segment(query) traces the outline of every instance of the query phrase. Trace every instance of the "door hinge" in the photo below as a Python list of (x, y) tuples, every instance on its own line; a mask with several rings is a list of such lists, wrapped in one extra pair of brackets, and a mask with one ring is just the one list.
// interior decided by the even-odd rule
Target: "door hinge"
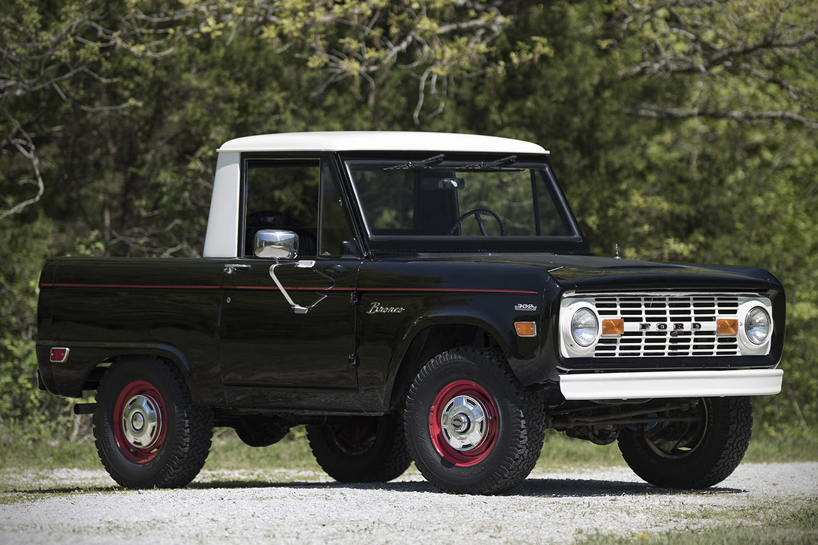
[(357, 291), (352, 291), (350, 294), (350, 305), (355, 306), (359, 304), (360, 303), (360, 299), (359, 294)]
[(359, 363), (357, 354), (350, 354), (348, 360), (350, 366), (353, 367), (358, 367)]

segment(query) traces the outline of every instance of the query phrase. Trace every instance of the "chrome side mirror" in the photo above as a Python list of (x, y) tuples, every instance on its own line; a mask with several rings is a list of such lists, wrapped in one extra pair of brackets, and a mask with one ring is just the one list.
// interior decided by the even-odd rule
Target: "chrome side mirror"
[(291, 231), (268, 229), (258, 231), (255, 235), (254, 244), (254, 255), (259, 258), (271, 259), (295, 259), (298, 253), (299, 238), (297, 234)]

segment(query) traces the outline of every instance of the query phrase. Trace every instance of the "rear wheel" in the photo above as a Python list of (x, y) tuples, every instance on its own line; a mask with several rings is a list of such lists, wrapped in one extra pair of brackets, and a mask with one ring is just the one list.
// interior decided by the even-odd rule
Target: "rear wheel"
[(185, 486), (199, 473), (208, 454), (213, 428), (212, 410), (192, 405), (188, 388), (179, 370), (155, 358), (125, 358), (112, 365), (101, 381), (96, 399), (97, 407), (94, 416), (94, 434), (100, 459), (112, 478), (121, 485), (130, 488), (169, 488)]
[(524, 479), (534, 467), (541, 451), (544, 434), (544, 415), (538, 395), (522, 387), (511, 372), (502, 354), (498, 351), (468, 347), (442, 352), (422, 368), (415, 379), (408, 394), (405, 411), (406, 433), (409, 450), (418, 468), (427, 480), (442, 490), (453, 493), (494, 494), (510, 489)]
[(748, 447), (752, 429), (752, 407), (749, 397), (701, 398), (694, 408), (684, 412), (668, 413), (666, 417), (678, 420), (623, 430), (619, 437), (619, 447), (625, 460), (634, 472), (646, 481), (659, 487), (700, 489), (712, 486), (726, 479), (740, 463)]
[(322, 426), (310, 425), (306, 427), (309, 443), (317, 462), (327, 474), (337, 481), (346, 483), (361, 482), (387, 482), (401, 476), (412, 462), (406, 448), (402, 424), (399, 417), (392, 415), (385, 415), (380, 417), (344, 417)]

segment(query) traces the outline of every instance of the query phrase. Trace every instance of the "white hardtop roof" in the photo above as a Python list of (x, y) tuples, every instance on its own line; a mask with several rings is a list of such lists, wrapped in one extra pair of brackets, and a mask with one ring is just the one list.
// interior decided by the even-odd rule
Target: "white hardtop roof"
[(244, 137), (231, 140), (222, 145), (218, 152), (322, 151), (418, 151), (441, 152), (485, 152), (508, 153), (547, 154), (546, 150), (534, 143), (506, 138), (480, 135), (426, 132), (374, 131), (345, 132), (311, 132), (270, 134)]

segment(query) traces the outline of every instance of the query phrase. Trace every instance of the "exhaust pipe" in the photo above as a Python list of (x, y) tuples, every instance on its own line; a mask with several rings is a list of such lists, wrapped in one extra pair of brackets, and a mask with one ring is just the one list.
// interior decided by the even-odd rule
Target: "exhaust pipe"
[(78, 403), (73, 406), (73, 411), (75, 415), (94, 414), (96, 406), (96, 403)]

